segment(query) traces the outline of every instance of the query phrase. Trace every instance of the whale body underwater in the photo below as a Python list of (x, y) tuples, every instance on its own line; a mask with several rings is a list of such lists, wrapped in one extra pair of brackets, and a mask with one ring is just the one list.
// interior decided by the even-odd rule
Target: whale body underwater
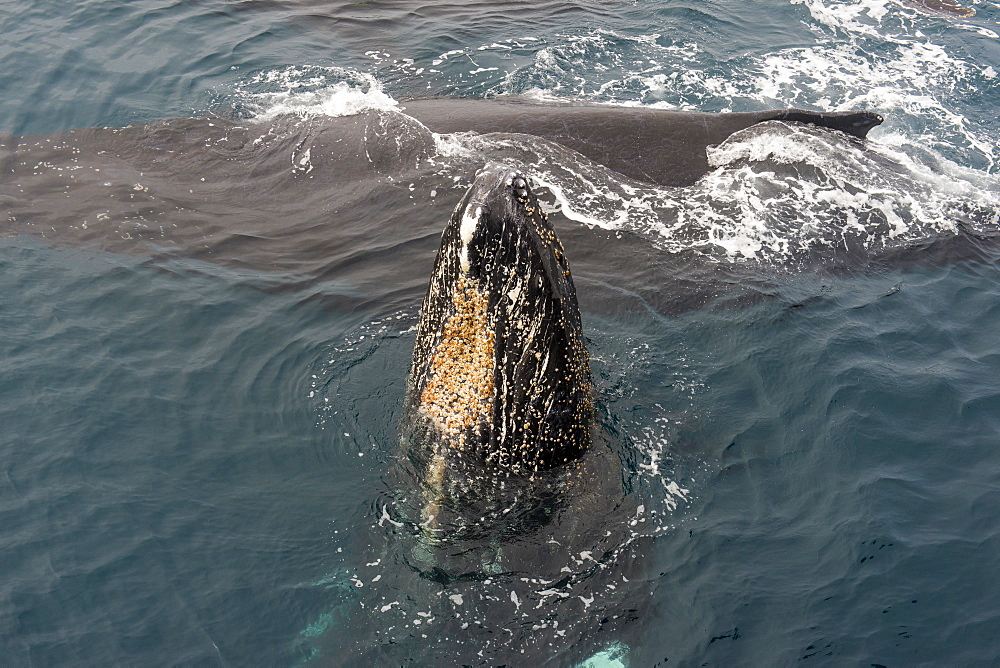
[(882, 116), (871, 111), (822, 112), (788, 109), (732, 113), (704, 113), (592, 104), (534, 104), (517, 101), (431, 99), (404, 102), (404, 111), (435, 133), (474, 132), (482, 134), (513, 133), (544, 138), (562, 145), (630, 178), (663, 186), (684, 186), (692, 184), (710, 170), (706, 148), (721, 143), (733, 134), (757, 124), (772, 121), (806, 124), (840, 131), (857, 138), (864, 138), (871, 129), (883, 122)]

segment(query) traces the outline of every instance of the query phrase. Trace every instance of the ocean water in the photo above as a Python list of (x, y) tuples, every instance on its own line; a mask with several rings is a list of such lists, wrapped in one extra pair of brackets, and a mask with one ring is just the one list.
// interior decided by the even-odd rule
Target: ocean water
[[(973, 18), (945, 18), (884, 0), (769, 0), (765, 2), (413, 2), (17, 0), (0, 9), (0, 344), (0, 665), (506, 665), (510, 666), (831, 665), (994, 665), (1000, 658), (1000, 587), (994, 574), (1000, 543), (1000, 122), (1000, 3), (979, 0)], [(544, 520), (454, 543), (435, 555), (411, 515), (417, 484), (402, 465), (398, 431), (415, 328), (441, 231), (479, 166), (504, 161), (529, 173), (573, 267), (598, 398), (600, 437), (585, 462), (595, 473)], [(520, 136), (427, 135), (405, 114), (406, 100), (430, 96), (585, 101), (711, 112), (781, 108), (872, 109), (887, 119), (862, 143), (807, 128), (764, 123), (709, 149), (710, 172), (693, 186), (666, 188), (632, 181), (557, 145)], [(385, 136), (358, 137), (373, 117)], [(430, 152), (411, 169), (410, 149)]]

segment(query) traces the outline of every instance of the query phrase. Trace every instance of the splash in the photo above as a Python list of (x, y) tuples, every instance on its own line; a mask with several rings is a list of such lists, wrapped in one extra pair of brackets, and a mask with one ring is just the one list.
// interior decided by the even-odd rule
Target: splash
[[(546, 101), (574, 99), (699, 111), (737, 111), (794, 106), (824, 110), (871, 108), (884, 113), (889, 121), (871, 136), (893, 131), (902, 132), (914, 152), (929, 144), (951, 161), (991, 173), (997, 166), (996, 144), (988, 127), (992, 119), (967, 118), (968, 100), (980, 98), (982, 91), (995, 88), (997, 75), (994, 68), (954, 54), (921, 31), (925, 25), (941, 20), (913, 15), (888, 0), (792, 0), (808, 12), (807, 28), (817, 36), (815, 44), (720, 60), (696, 42), (661, 34), (629, 35), (605, 29), (582, 35), (558, 35), (537, 46), (530, 63), (508, 71), (501, 82), (490, 88), (490, 94), (527, 96)], [(949, 24), (951, 30), (974, 29), (982, 35), (983, 27)]]
[(450, 136), (437, 142), (452, 157), (508, 160), (520, 165), (549, 192), (547, 206), (588, 227), (644, 234), (652, 243), (669, 252), (696, 250), (712, 260), (785, 262), (818, 249), (861, 247), (874, 251), (966, 230), (993, 236), (1000, 197), (997, 146), (988, 127), (993, 120), (967, 117), (967, 101), (996, 86), (996, 70), (953, 54), (920, 32), (921, 24), (939, 20), (913, 15), (887, 0), (795, 0), (808, 11), (808, 29), (817, 36), (816, 44), (719, 61), (697, 44), (656, 34), (634, 36), (603, 29), (583, 35), (560, 35), (537, 43), (530, 63), (510, 70), (490, 91), (499, 95), (515, 94), (543, 101), (585, 100), (616, 104), (721, 111), (790, 106), (825, 109), (877, 109), (888, 118), (864, 146), (827, 133), (775, 127), (745, 133), (709, 150), (714, 170), (694, 187), (675, 191), (632, 182), (551, 144), (512, 137)]
[(542, 204), (588, 227), (639, 234), (656, 246), (670, 253), (698, 252), (708, 261), (750, 261), (784, 265), (812, 252), (835, 253), (838, 248), (859, 247), (875, 252), (944, 235), (954, 235), (961, 228), (988, 235), (996, 234), (996, 213), (1000, 206), (1000, 178), (957, 165), (924, 146), (920, 160), (893, 142), (864, 144), (834, 131), (774, 122), (759, 124), (738, 133), (708, 151), (712, 171), (691, 187), (668, 188), (632, 181), (557, 144), (533, 138), (514, 135), (452, 137), (463, 143), (468, 161), (501, 160), (522, 166), (543, 189)]
[(237, 105), (245, 109), (250, 117), (262, 121), (270, 121), (280, 116), (293, 115), (305, 118), (319, 116), (337, 117), (354, 115), (367, 110), (396, 110), (398, 102), (384, 91), (381, 83), (371, 74), (338, 67), (297, 66), (258, 73), (240, 86), (235, 95)]

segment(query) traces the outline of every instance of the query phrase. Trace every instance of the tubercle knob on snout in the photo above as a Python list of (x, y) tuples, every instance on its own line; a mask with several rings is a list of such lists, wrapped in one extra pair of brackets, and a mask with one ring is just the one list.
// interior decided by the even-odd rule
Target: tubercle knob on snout
[(517, 196), (523, 198), (528, 196), (528, 187), (527, 181), (521, 173), (515, 173), (511, 183), (513, 189)]

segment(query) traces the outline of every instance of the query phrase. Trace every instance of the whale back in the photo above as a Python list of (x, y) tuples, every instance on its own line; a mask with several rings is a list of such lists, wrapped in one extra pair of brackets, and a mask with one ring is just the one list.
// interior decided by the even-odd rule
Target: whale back
[(804, 123), (838, 130), (863, 139), (871, 129), (884, 121), (880, 115), (869, 111), (823, 112), (788, 109), (733, 113), (707, 113), (595, 104), (552, 103), (540, 104), (527, 101), (448, 98), (405, 101), (403, 109), (433, 132), (517, 133), (550, 139), (628, 177), (665, 186), (690, 186), (710, 170), (706, 148), (721, 143), (732, 134), (761, 122), (775, 120)]

